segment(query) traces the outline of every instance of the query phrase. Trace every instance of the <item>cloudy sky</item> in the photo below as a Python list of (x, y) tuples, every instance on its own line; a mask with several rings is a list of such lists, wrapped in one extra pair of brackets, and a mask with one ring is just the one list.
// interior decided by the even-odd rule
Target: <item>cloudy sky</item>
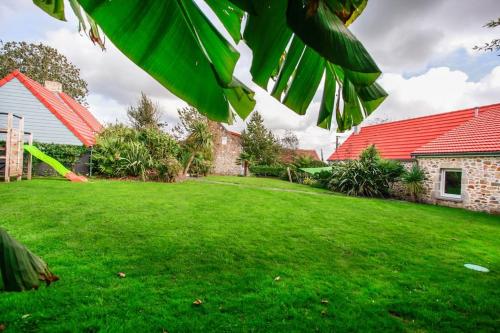
[[(384, 73), (379, 82), (389, 92), (389, 97), (371, 117), (370, 122), (401, 119), (500, 102), (500, 57), (493, 53), (482, 53), (471, 50), (474, 46), (500, 37), (500, 28), (490, 29), (482, 27), (485, 23), (500, 16), (500, 0), (371, 0), (362, 16), (350, 27), (370, 52)], [(159, 102), (165, 113), (165, 120), (171, 124), (176, 122), (176, 109), (185, 105), (125, 57), (108, 40), (106, 52), (102, 52), (84, 36), (79, 35), (76, 20), (69, 9), (67, 13), (68, 22), (59, 22), (46, 15), (33, 5), (31, 0), (2, 0), (0, 4), (0, 39), (4, 41), (19, 41), (42, 42), (55, 47), (81, 69), (82, 76), (89, 84), (90, 93), (88, 99), (91, 111), (103, 122), (126, 119), (125, 113), (128, 105), (135, 103), (139, 93), (143, 91)], [(242, 43), (238, 47), (241, 57), (237, 67), (236, 75), (256, 91), (257, 110), (263, 114), (267, 126), (280, 136), (286, 128), (292, 130), (299, 136), (301, 148), (324, 149), (325, 157), (332, 151), (336, 133), (315, 127), (318, 104), (313, 102), (306, 116), (299, 116), (284, 107), (251, 82), (251, 78), (248, 72), (251, 61), (251, 51)], [(244, 121), (239, 121), (230, 128), (240, 131), (244, 128)]]

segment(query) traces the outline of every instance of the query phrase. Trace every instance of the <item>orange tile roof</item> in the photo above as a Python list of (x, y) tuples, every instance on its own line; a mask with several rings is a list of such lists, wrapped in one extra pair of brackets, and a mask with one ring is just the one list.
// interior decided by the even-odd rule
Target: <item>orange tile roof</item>
[(64, 97), (47, 89), (37, 82), (23, 74), (17, 69), (0, 81), (0, 87), (15, 78), (16, 78), (55, 116), (86, 146), (92, 146), (95, 142), (95, 135), (102, 127), (96, 119), (91, 115), (89, 111), (65, 94)]
[(500, 153), (500, 106), (496, 108), (492, 108), (458, 127), (429, 142), (416, 150), (412, 155), (441, 155), (463, 153)]
[(283, 149), (281, 156), (281, 160), (286, 163), (292, 163), (295, 158), (298, 157), (308, 157), (312, 159), (312, 160), (316, 160), (319, 161), (320, 159), (316, 151), (317, 150), (309, 149), (297, 149), (293, 150), (289, 149)]
[[(368, 146), (374, 144), (383, 158), (404, 160), (412, 158), (411, 154), (419, 148), (444, 134), (474, 118), (476, 110), (475, 108), (461, 110), (422, 117), (363, 127), (358, 134), (351, 134), (347, 140), (328, 158), (329, 161), (340, 160), (357, 159), (362, 151)], [(478, 107), (477, 111), (479, 115), (491, 110), (500, 110), (500, 104)]]
[(63, 92), (58, 94), (61, 99), (77, 114), (81, 117), (84, 122), (95, 132), (100, 132), (103, 128), (97, 119), (90, 113), (88, 109), (87, 109), (77, 102), (72, 98)]

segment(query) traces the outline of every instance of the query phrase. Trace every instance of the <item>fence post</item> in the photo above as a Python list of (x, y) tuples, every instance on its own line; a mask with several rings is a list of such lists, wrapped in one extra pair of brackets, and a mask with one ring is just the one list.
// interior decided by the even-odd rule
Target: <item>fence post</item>
[(4, 177), (5, 182), (10, 182), (10, 165), (11, 143), (11, 135), (13, 120), (13, 115), (12, 113), (8, 113), (7, 120), (6, 138), (5, 163), (5, 179)]
[[(27, 179), (30, 180), (32, 179), (32, 155), (30, 154), (28, 154), (27, 171)], [(28, 143), (29, 145), (33, 145), (33, 135), (31, 132), (29, 135)]]
[(17, 143), (18, 145), (17, 150), (18, 148), (17, 155), (17, 181), (18, 181), (22, 180), (23, 166), (24, 138), (24, 117), (20, 117), (22, 118), (19, 121), (19, 125), (18, 141)]
[(290, 169), (291, 168), (287, 167), (287, 171), (289, 180), (292, 184), (293, 182), (291, 174)]

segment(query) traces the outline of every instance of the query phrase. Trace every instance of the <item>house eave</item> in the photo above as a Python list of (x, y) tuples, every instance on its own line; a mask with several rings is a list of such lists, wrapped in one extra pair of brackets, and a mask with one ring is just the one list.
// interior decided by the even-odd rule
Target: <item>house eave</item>
[(413, 153), (411, 154), (413, 158), (426, 157), (464, 157), (479, 156), (477, 157), (486, 156), (500, 156), (500, 151), (492, 151), (490, 152), (451, 152), (447, 153), (443, 152), (427, 153)]

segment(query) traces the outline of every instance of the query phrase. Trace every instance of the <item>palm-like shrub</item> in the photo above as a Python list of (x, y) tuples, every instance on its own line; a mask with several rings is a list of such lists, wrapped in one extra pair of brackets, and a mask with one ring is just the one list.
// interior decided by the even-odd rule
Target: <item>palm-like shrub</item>
[(121, 160), (121, 173), (128, 176), (139, 177), (144, 181), (146, 180), (146, 171), (150, 169), (153, 165), (152, 159), (150, 154), (146, 148), (145, 145), (140, 142), (128, 142), (123, 147), (124, 149)]
[(376, 167), (376, 164), (366, 163), (356, 160), (351, 160), (353, 161), (342, 162), (333, 166), (331, 179), (328, 185), (328, 188), (333, 191), (344, 193), (353, 196), (384, 197), (388, 192), (388, 186), (386, 183), (386, 179), (379, 168)]
[(209, 151), (205, 153), (197, 153), (192, 161), (189, 171), (190, 176), (196, 176), (194, 177), (204, 176), (208, 175), (213, 166), (212, 159), (209, 155)]
[(424, 170), (417, 164), (414, 164), (411, 169), (404, 173), (402, 177), (402, 182), (414, 201), (418, 201), (420, 196), (424, 191), (424, 182), (426, 178)]
[(195, 121), (191, 126), (189, 135), (185, 141), (184, 144), (185, 151), (189, 152), (187, 155), (187, 160), (185, 161), (183, 174), (186, 175), (188, 172), (197, 154), (210, 154), (211, 150), (213, 146), (213, 138), (208, 125), (207, 121)]
[(328, 186), (330, 190), (344, 193), (353, 196), (380, 197), (385, 197), (389, 196), (391, 184), (398, 180), (403, 169), (399, 162), (389, 162), (380, 158), (375, 146), (370, 146), (360, 154), (359, 160), (354, 160), (343, 162), (333, 165), (332, 170), (332, 174)]

